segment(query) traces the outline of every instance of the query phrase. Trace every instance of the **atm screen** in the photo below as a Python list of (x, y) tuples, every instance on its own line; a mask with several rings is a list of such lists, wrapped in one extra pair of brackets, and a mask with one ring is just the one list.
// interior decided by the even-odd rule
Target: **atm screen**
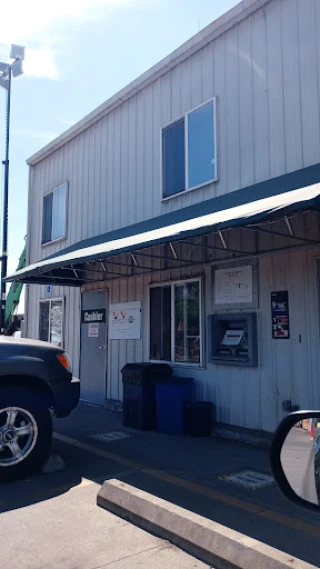
[(242, 340), (244, 332), (243, 330), (226, 330), (221, 340), (221, 345), (224, 346), (235, 346), (233, 347), (239, 346)]

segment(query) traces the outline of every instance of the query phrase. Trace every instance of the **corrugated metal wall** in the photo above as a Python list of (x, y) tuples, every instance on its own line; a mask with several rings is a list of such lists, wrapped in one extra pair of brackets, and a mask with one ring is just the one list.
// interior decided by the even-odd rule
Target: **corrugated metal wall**
[[(183, 62), (31, 169), (31, 216), (28, 231), (29, 260), (33, 262), (82, 239), (146, 219), (319, 162), (320, 151), (319, 121), (320, 59), (320, 3), (316, 0), (271, 0), (268, 4)], [(279, 408), (270, 409), (271, 401), (283, 398), (302, 399), (305, 395), (299, 378), (306, 369), (311, 393), (318, 398), (318, 387), (313, 385), (318, 370), (317, 315), (314, 310), (315, 295), (313, 261), (306, 253), (295, 257), (287, 256), (260, 260), (261, 287), (266, 287), (261, 297), (260, 340), (262, 365), (259, 380), (255, 371), (236, 369), (226, 372), (214, 366), (204, 373), (203, 396), (219, 401), (219, 419), (225, 422), (267, 428), (281, 412)], [(213, 96), (217, 97), (218, 182), (163, 202), (160, 189), (160, 127)], [(298, 306), (307, 308), (298, 320), (303, 326), (302, 339), (310, 330), (312, 342), (308, 352), (305, 339), (300, 343), (294, 338), (283, 347), (271, 341), (267, 327), (261, 324), (270, 317), (268, 287), (287, 285), (298, 300)], [(44, 193), (58, 186), (65, 181), (69, 181), (68, 239), (56, 244), (41, 247), (42, 199)], [(74, 358), (76, 374), (79, 358), (79, 290), (62, 290), (53, 288), (53, 295), (66, 297), (66, 347)], [(146, 337), (141, 343), (113, 344), (110, 377), (131, 357), (137, 360), (147, 358)], [(140, 299), (146, 291), (147, 279), (136, 279), (130, 286), (124, 282), (112, 284), (111, 301)], [(38, 337), (39, 298), (45, 296), (44, 287), (31, 286), (28, 307), (28, 336)], [(250, 416), (245, 413), (254, 393), (261, 394), (259, 408), (251, 408)], [(121, 385), (110, 383), (109, 396), (116, 399), (120, 396)], [(286, 364), (292, 369), (292, 385), (287, 386), (283, 373)], [(205, 277), (205, 287), (210, 288), (210, 274)], [(308, 279), (303, 287), (303, 276), (307, 273)]]
[[(313, 251), (308, 252), (304, 251), (261, 258), (259, 262), (259, 279), (260, 287), (258, 317), (259, 367), (252, 368), (218, 365), (208, 362), (207, 316), (213, 313), (212, 302), (211, 269), (209, 265), (188, 270), (165, 272), (152, 277), (146, 276), (130, 280), (115, 281), (109, 285), (109, 297), (111, 303), (142, 300), (142, 336), (140, 341), (110, 340), (108, 344), (109, 360), (107, 398), (117, 400), (122, 399), (121, 368), (128, 362), (149, 361), (149, 284), (202, 276), (203, 287), (205, 364), (201, 369), (191, 366), (176, 366), (175, 373), (181, 376), (193, 376), (196, 380), (198, 398), (213, 401), (217, 407), (217, 417), (220, 422), (247, 428), (273, 431), (283, 414), (282, 401), (289, 400), (303, 408), (317, 408), (320, 404), (319, 371), (319, 332), (318, 295), (316, 267), (316, 258), (320, 251)], [(272, 339), (271, 304), (271, 291), (288, 290), (290, 309), (290, 340), (281, 341)]]
[[(136, 95), (50, 156), (32, 168), (32, 199), (34, 215), (29, 237), (32, 260), (44, 256), (79, 240), (146, 219), (292, 171), (319, 162), (320, 148), (319, 126), (320, 40), (317, 30), (320, 25), (320, 3), (316, 0), (312, 0), (302, 3), (297, 0), (271, 0), (267, 5), (214, 41)], [(214, 96), (217, 97), (219, 181), (215, 183), (161, 203), (160, 180), (160, 127)], [(68, 179), (70, 185), (69, 218), (68, 239), (60, 244), (41, 248), (42, 195)]]

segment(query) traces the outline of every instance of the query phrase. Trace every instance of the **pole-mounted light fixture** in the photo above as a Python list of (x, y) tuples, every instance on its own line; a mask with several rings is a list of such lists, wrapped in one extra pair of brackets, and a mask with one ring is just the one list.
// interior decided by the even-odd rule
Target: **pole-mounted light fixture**
[(0, 62), (0, 86), (7, 92), (6, 111), (6, 131), (5, 154), (5, 159), (2, 163), (4, 166), (4, 184), (3, 207), (2, 251), (1, 264), (1, 296), (0, 319), (0, 333), (4, 333), (5, 319), (6, 291), (6, 284), (4, 280), (7, 275), (8, 245), (8, 207), (9, 185), (9, 157), (10, 135), (10, 115), (11, 93), (11, 77), (16, 78), (23, 74), (22, 62), (25, 56), (25, 47), (11, 44), (10, 59), (14, 61), (8, 63), (4, 62)]

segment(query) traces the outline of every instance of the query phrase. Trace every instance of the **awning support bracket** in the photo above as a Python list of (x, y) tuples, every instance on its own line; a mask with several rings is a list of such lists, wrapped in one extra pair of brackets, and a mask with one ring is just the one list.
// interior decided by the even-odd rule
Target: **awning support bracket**
[(227, 250), (228, 248), (226, 241), (220, 229), (218, 232), (218, 234), (224, 249)]
[(169, 242), (171, 243), (169, 243), (170, 249), (175, 260), (178, 260), (178, 256), (174, 246), (173, 243)]
[(294, 234), (291, 223), (288, 217), (286, 216), (285, 215), (284, 219), (290, 235), (292, 237), (294, 237)]
[(136, 268), (137, 267), (138, 269), (139, 265), (137, 259), (135, 255), (135, 254), (132, 253), (131, 256), (131, 258)]

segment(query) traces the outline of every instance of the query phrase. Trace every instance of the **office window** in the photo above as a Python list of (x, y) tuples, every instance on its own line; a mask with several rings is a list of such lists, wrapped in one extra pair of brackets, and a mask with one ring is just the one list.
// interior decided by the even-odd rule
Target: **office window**
[(51, 300), (40, 301), (40, 311), (39, 334), (39, 339), (43, 341), (50, 342), (60, 347), (63, 347), (63, 299), (49, 299)]
[(175, 283), (169, 285), (150, 288), (150, 359), (155, 360), (182, 363), (201, 364), (201, 293), (200, 280)]
[(150, 288), (150, 359), (157, 360), (171, 361), (171, 286), (165, 286), (163, 287)]
[(186, 189), (185, 182), (185, 127), (184, 118), (163, 130), (163, 178), (164, 182), (165, 196), (170, 196), (183, 191)]
[(217, 179), (215, 137), (215, 101), (213, 100), (188, 113), (184, 117), (162, 129), (162, 162), (163, 198), (167, 198), (181, 192), (201, 186)]
[(64, 184), (43, 197), (43, 208), (42, 231), (42, 242), (43, 244), (62, 239), (66, 237), (67, 215), (67, 197), (68, 191), (67, 184)]

